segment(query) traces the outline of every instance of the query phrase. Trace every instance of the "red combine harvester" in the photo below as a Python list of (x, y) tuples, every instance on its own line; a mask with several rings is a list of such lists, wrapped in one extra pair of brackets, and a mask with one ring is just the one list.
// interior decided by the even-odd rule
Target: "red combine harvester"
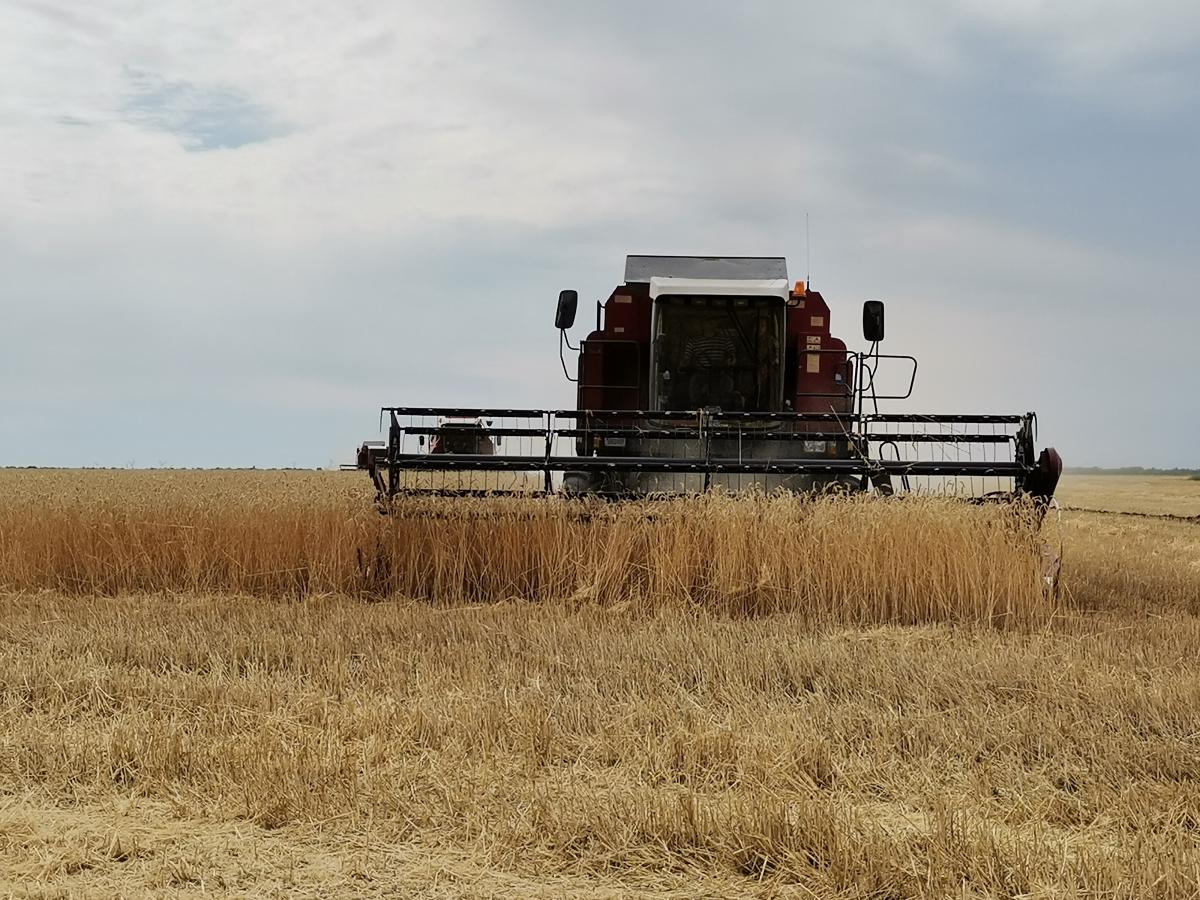
[[(1035, 452), (1036, 415), (934, 415), (880, 412), (879, 403), (911, 397), (917, 369), (915, 357), (879, 353), (884, 334), (884, 304), (870, 299), (863, 306), (864, 352), (852, 351), (831, 332), (831, 312), (824, 298), (801, 282), (790, 285), (783, 258), (629, 256), (624, 281), (596, 310), (596, 329), (575, 348), (565, 334), (575, 321), (578, 298), (574, 290), (560, 293), (556, 317), (564, 374), (578, 385), (576, 410), (388, 407), (388, 442), (362, 445), (357, 467), (368, 470), (383, 500), (404, 492), (491, 493), (507, 491), (635, 496), (696, 492), (718, 487), (730, 490), (871, 490), (884, 494), (912, 491), (1051, 499), (1063, 465), (1053, 448)], [(886, 365), (901, 369), (900, 389), (888, 394), (876, 389), (877, 376)], [(471, 438), (460, 445), (446, 438), (450, 422), (472, 423)], [(573, 375), (564, 355), (564, 347), (579, 352)]]

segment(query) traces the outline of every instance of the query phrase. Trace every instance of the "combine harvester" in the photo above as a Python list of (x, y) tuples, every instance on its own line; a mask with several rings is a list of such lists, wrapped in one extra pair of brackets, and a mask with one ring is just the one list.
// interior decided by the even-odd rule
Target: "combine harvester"
[[(555, 317), (564, 374), (578, 386), (576, 410), (386, 407), (387, 442), (367, 442), (358, 451), (357, 468), (368, 471), (384, 507), (396, 495), (500, 493), (590, 495), (616, 498), (702, 492), (712, 489), (810, 492), (871, 491), (883, 495), (924, 492), (994, 499), (1032, 498), (1043, 510), (1051, 501), (1063, 464), (1054, 448), (1035, 451), (1036, 414), (971, 415), (880, 412), (879, 402), (909, 399), (918, 369), (915, 357), (880, 353), (884, 332), (884, 304), (870, 299), (863, 306), (864, 352), (852, 352), (831, 331), (831, 312), (823, 297), (800, 281), (791, 287), (783, 258), (629, 256), (624, 280), (596, 310), (596, 329), (575, 348), (565, 334), (575, 323), (577, 292), (561, 292)], [(877, 391), (877, 377), (885, 365), (903, 377), (892, 394)], [(574, 366), (569, 366), (563, 348), (579, 352)]]

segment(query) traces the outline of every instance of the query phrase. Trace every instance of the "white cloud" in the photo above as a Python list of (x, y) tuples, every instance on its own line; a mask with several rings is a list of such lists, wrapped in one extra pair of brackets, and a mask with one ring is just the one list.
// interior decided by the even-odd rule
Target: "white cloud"
[[(801, 272), (805, 211), (813, 215), (814, 274), (846, 324), (863, 295), (894, 298), (901, 337), (935, 360), (979, 364), (976, 394), (987, 395), (990, 366), (1004, 372), (1001, 393), (1010, 400), (1040, 391), (1039, 362), (1089, 309), (1102, 321), (1125, 302), (1118, 283), (1153, 285), (1139, 299), (1141, 321), (1175, 320), (1163, 353), (1181, 353), (1197, 323), (1190, 302), (1189, 209), (1197, 66), (1182, 55), (1196, 40), (1200, 15), (1184, 4), (956, 3), (864, 7), (615, 3), (576, 7), (468, 2), (354, 8), (312, 0), (283, 4), (98, 2), (84, 7), (44, 0), (0, 7), (0, 30), (13, 37), (0, 66), (0, 256), (10, 329), (0, 339), (0, 386), (21, 396), (20, 430), (0, 439), (0, 458), (24, 462), (72, 396), (127, 414), (182, 396), (212, 408), (246, 408), (247, 454), (268, 463), (274, 444), (258, 416), (274, 402), (290, 416), (310, 397), (315, 417), (334, 430), (406, 390), (431, 401), (564, 402), (548, 311), (557, 288), (575, 285), (590, 299), (612, 288), (625, 251), (787, 253)], [(1060, 389), (1082, 408), (1100, 377), (1122, 340), (1100, 327), (1066, 349), (1074, 376)], [(947, 347), (950, 333), (1017, 334), (1037, 323), (1043, 346)], [(961, 401), (970, 392), (940, 376), (925, 384), (925, 406)], [(1074, 419), (1069, 436), (1087, 448), (1098, 445), (1096, 424)], [(1186, 447), (1181, 422), (1156, 421), (1164, 446)], [(198, 460), (227, 451), (212, 434), (186, 450)]]

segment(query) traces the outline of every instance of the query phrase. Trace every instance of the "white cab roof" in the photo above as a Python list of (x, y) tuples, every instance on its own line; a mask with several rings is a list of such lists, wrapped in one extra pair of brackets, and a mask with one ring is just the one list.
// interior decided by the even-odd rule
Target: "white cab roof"
[(719, 279), (667, 277), (653, 276), (649, 280), (650, 287), (649, 291), (651, 299), (666, 295), (718, 296), (774, 296), (786, 301), (789, 295), (789, 286), (786, 279)]
[(629, 284), (636, 283), (649, 283), (653, 276), (681, 278), (732, 279), (787, 279), (786, 259), (779, 257), (718, 257), (629, 255), (626, 259), (625, 282)]

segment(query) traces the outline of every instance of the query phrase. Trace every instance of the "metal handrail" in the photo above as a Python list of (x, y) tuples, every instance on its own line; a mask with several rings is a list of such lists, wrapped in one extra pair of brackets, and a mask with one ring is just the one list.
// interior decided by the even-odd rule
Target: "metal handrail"
[(684, 473), (694, 472), (757, 474), (771, 473), (788, 474), (864, 474), (880, 471), (896, 474), (925, 475), (1015, 475), (1026, 471), (1020, 463), (975, 461), (963, 462), (927, 460), (914, 461), (813, 458), (751, 459), (728, 457), (661, 458), (606, 456), (585, 457), (567, 456), (504, 456), (469, 454), (402, 454), (391, 460), (402, 468), (416, 470), (526, 471), (543, 472), (626, 470), (641, 472)]

